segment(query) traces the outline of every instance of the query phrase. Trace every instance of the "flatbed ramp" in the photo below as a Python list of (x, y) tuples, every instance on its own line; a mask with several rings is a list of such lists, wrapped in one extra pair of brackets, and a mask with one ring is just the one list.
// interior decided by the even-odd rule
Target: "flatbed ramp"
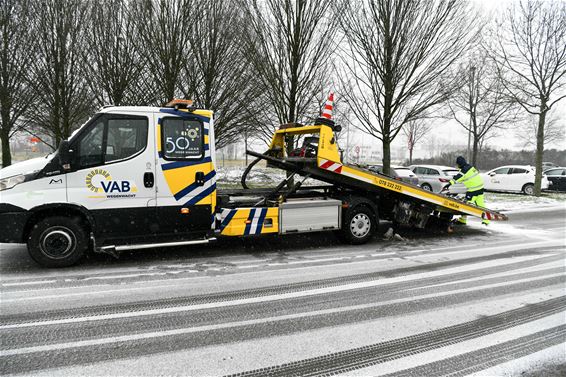
[[(447, 196), (431, 192), (384, 175), (373, 173), (367, 170), (342, 163), (335, 139), (334, 131), (331, 124), (319, 124), (321, 125), (286, 128), (276, 131), (269, 150), (263, 154), (247, 150), (248, 154), (267, 161), (268, 165), (301, 175), (310, 177), (339, 187), (376, 193), (380, 195), (393, 196), (398, 200), (405, 200), (425, 205), (434, 211), (456, 215), (469, 215), (490, 220), (503, 221), (507, 220), (507, 216), (499, 212), (484, 208)], [(285, 142), (289, 136), (305, 135), (307, 134), (318, 134), (319, 140), (316, 157), (307, 158), (295, 157), (287, 157), (285, 152), (286, 148)]]

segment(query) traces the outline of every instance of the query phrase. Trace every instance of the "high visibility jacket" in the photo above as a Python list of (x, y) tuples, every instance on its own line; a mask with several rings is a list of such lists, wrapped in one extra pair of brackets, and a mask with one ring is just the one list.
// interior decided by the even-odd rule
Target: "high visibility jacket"
[(454, 176), (452, 180), (450, 180), (450, 184), (459, 183), (463, 183), (466, 187), (467, 191), (471, 193), (478, 191), (478, 195), (483, 193), (484, 185), (483, 179), (480, 175), (478, 170), (474, 167), (468, 164), (463, 166), (457, 175)]

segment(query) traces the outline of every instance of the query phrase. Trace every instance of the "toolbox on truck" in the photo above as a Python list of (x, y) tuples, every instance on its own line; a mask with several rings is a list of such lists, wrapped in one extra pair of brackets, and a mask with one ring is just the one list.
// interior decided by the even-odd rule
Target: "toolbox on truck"
[(340, 200), (328, 199), (293, 199), (282, 203), (279, 207), (279, 226), (281, 234), (290, 233), (309, 232), (336, 229), (340, 229), (342, 203)]

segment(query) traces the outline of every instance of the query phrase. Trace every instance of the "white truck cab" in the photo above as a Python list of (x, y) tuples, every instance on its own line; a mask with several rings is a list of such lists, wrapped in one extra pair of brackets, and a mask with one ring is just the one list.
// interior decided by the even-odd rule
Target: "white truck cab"
[(0, 242), (26, 242), (32, 258), (43, 265), (56, 267), (70, 265), (78, 261), (89, 248), (108, 251), (157, 246), (160, 242), (203, 243), (211, 240), (214, 218), (216, 182), (214, 164), (214, 142), (212, 112), (205, 110), (182, 111), (176, 108), (134, 107), (106, 107), (96, 114), (67, 141), (62, 142), (58, 151), (45, 157), (21, 162), (0, 170)]

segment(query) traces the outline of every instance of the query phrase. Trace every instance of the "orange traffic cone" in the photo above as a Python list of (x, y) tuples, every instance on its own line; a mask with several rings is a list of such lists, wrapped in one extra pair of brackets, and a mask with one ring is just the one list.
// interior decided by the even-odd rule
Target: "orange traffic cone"
[(341, 127), (335, 125), (334, 121), (332, 118), (333, 106), (334, 98), (334, 94), (335, 93), (331, 92), (321, 112), (321, 116), (316, 119), (316, 124), (321, 124), (329, 126), (335, 131), (339, 132), (341, 129)]
[(321, 117), (328, 119), (332, 119), (333, 104), (334, 98), (334, 94), (335, 93), (331, 92), (323, 108), (321, 115)]

